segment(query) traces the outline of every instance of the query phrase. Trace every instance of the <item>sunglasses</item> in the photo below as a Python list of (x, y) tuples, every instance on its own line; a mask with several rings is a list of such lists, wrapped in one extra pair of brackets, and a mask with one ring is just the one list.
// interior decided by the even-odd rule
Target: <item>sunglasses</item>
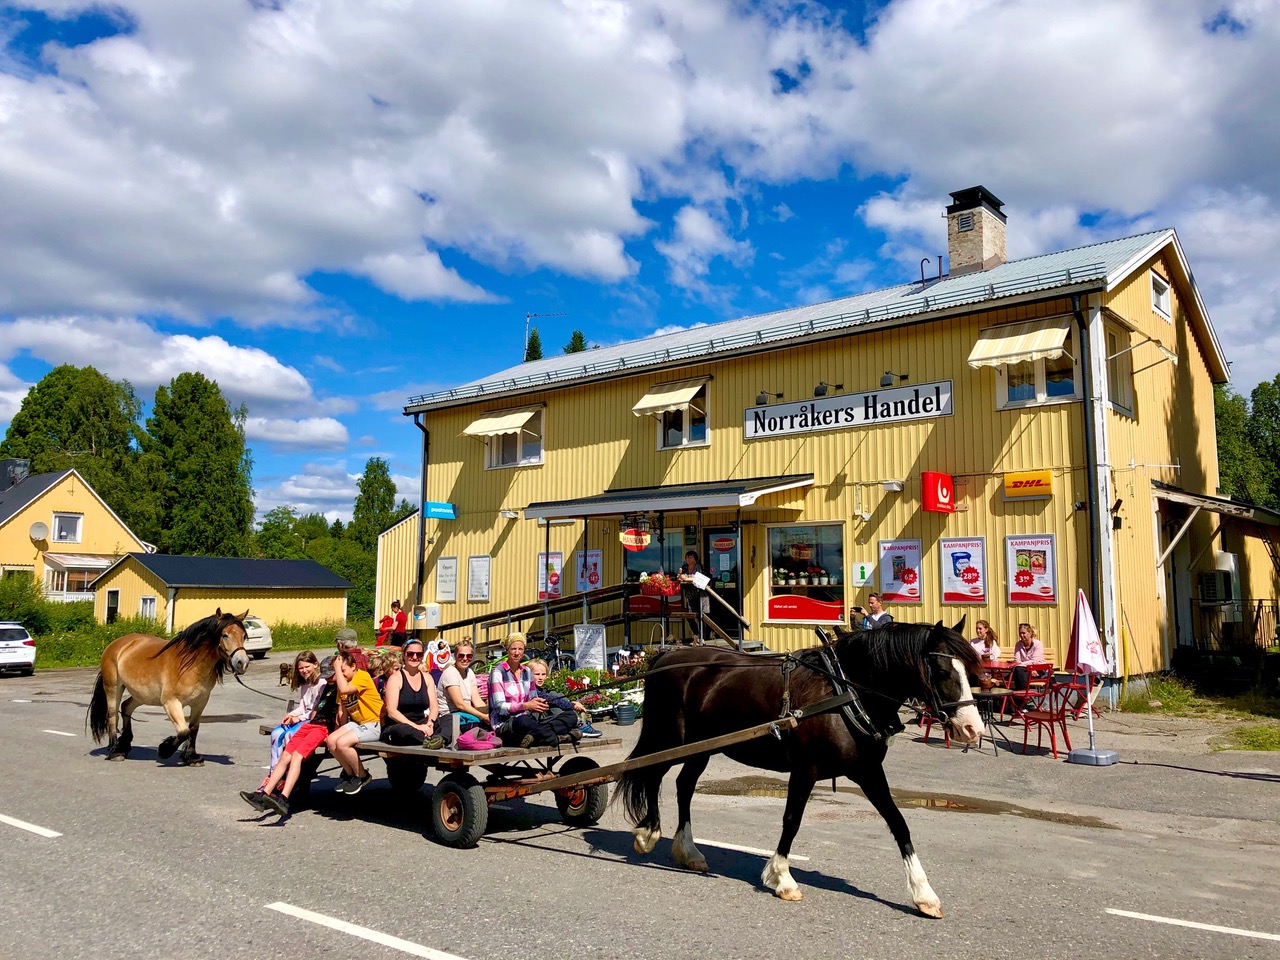
[(405, 653), (403, 657), (407, 660), (419, 660), (423, 659), (424, 654), (420, 652), (415, 653)]
[(460, 661), (465, 660), (474, 660), (474, 654), (455, 654), (455, 659)]

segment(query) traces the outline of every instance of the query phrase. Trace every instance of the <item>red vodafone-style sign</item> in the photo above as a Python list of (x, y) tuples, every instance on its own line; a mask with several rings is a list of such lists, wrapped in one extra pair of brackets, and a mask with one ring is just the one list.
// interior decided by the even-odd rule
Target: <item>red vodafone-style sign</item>
[(922, 493), (923, 509), (927, 511), (947, 513), (955, 513), (955, 484), (953, 475), (938, 472), (924, 471), (922, 475)]
[(650, 542), (651, 536), (647, 531), (643, 532), (633, 528), (619, 532), (619, 539), (624, 548), (631, 552), (641, 552)]
[(735, 547), (736, 543), (735, 539), (731, 537), (719, 537), (712, 540), (711, 545), (714, 550), (720, 552), (727, 552), (731, 550)]

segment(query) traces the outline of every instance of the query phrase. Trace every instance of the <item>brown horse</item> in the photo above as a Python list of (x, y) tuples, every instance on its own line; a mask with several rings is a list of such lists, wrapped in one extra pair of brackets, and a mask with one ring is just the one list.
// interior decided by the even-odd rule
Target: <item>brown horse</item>
[[(164, 739), (158, 747), (159, 758), (168, 759), (182, 746), (181, 765), (196, 765), (204, 762), (195, 750), (200, 719), (214, 684), (221, 681), (229, 663), (236, 675), (244, 674), (250, 659), (244, 648), (246, 611), (242, 615), (223, 614), (219, 607), (215, 614), (188, 626), (168, 642), (152, 635), (128, 634), (112, 642), (104, 651), (88, 713), (88, 725), (96, 743), (101, 743), (104, 736), (109, 738), (108, 760), (124, 760), (132, 747), (131, 715), (139, 704), (162, 705), (177, 733)], [(183, 707), (190, 705), (190, 720), (184, 717)]]

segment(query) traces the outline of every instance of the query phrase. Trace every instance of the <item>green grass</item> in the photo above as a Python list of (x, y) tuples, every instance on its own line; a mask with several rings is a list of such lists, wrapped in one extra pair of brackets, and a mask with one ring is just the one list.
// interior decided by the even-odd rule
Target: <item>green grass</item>
[(1280, 724), (1270, 723), (1237, 726), (1226, 733), (1222, 749), (1265, 751), (1280, 751)]
[(1280, 750), (1280, 712), (1280, 698), (1268, 690), (1256, 689), (1232, 696), (1210, 696), (1198, 694), (1192, 686), (1174, 677), (1152, 677), (1145, 691), (1130, 692), (1121, 702), (1121, 709), (1126, 712), (1191, 717), (1234, 725), (1213, 739), (1213, 745), (1218, 749), (1274, 751)]
[(311, 624), (300, 624), (280, 623), (272, 626), (272, 638), (273, 650), (284, 651), (313, 650), (319, 655), (321, 651), (336, 649), (336, 635), (339, 630), (348, 627), (355, 629), (361, 646), (370, 647), (375, 643), (376, 632), (372, 624), (367, 622), (355, 623), (344, 623), (340, 621), (334, 621)]

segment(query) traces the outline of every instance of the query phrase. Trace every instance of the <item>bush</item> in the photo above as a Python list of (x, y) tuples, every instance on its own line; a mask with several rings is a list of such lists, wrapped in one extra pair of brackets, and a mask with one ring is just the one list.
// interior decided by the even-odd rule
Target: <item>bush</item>
[(350, 628), (355, 630), (361, 646), (372, 646), (375, 641), (376, 633), (372, 624), (364, 621), (355, 623), (338, 621), (307, 624), (283, 623), (272, 625), (272, 644), (274, 650), (313, 650), (319, 655), (320, 651), (336, 649), (336, 635), (339, 629)]
[(0, 620), (19, 622), (35, 637), (48, 631), (48, 617), (47, 608), (53, 606), (45, 601), (40, 587), (36, 584), (33, 575), (26, 573), (18, 573), (0, 578)]
[(37, 638), (37, 656), (36, 665), (38, 669), (85, 666), (97, 666), (107, 646), (117, 638), (132, 633), (148, 634), (168, 638), (161, 625), (150, 619), (140, 617), (118, 620), (110, 624), (98, 624), (82, 625), (77, 629), (43, 634)]

